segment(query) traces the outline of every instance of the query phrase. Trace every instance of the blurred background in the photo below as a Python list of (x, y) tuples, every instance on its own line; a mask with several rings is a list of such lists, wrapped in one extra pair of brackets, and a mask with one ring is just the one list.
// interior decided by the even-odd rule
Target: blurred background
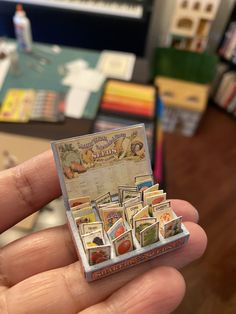
[[(145, 123), (155, 179), (168, 192), (168, 198), (180, 198), (191, 202), (200, 212), (200, 223), (208, 235), (208, 247), (204, 257), (182, 270), (187, 284), (187, 293), (182, 303), (175, 313), (235, 313), (236, 303), (235, 281), (236, 241), (233, 231), (236, 226), (235, 212), (236, 130), (236, 10), (235, 0), (87, 0), (42, 0), (9, 1), (1, 0), (0, 8), (0, 170), (8, 169), (50, 148), (50, 141), (138, 123)], [(1, 235), (0, 247), (26, 234), (45, 228), (65, 223), (64, 205), (61, 199), (57, 199)]]

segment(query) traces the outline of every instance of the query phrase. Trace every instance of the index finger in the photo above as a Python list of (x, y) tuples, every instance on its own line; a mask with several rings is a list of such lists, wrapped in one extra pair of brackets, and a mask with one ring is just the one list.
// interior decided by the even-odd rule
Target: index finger
[(0, 232), (4, 231), (18, 222), (31, 214), (60, 195), (61, 193), (59, 182), (54, 162), (53, 156), (51, 151), (47, 151), (15, 167), (0, 173), (0, 198), (1, 202), (0, 213)]

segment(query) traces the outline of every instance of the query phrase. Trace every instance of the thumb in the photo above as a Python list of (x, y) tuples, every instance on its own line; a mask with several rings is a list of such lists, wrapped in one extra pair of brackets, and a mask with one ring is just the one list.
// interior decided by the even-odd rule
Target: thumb
[(112, 294), (109, 298), (102, 302), (88, 308), (79, 314), (97, 314), (126, 313), (133, 314), (139, 313), (152, 314), (162, 314), (171, 313), (179, 305), (183, 298), (185, 293), (185, 283), (181, 274), (173, 268), (169, 267), (159, 267), (148, 272), (131, 281), (123, 287)]

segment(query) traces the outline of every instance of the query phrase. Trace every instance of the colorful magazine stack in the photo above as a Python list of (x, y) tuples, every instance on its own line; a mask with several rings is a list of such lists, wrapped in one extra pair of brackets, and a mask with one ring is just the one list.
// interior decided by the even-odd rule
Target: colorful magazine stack
[(94, 125), (94, 131), (97, 132), (136, 124), (142, 122), (145, 124), (146, 131), (149, 147), (152, 162), (155, 168), (154, 175), (160, 182), (163, 180), (162, 175), (162, 136), (159, 116), (156, 111), (162, 112), (158, 106), (158, 99), (155, 86), (147, 85), (130, 82), (126, 82), (112, 79), (106, 82), (103, 95), (101, 99), (100, 110)]
[(64, 120), (64, 96), (57, 92), (49, 90), (20, 89), (9, 89), (3, 101), (0, 112), (0, 122), (26, 123), (32, 121), (59, 122)]

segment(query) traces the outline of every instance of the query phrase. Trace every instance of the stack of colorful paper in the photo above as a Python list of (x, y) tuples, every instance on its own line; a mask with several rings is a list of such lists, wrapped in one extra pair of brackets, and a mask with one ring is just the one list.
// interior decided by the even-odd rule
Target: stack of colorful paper
[(139, 116), (150, 119), (154, 118), (155, 114), (156, 91), (155, 87), (152, 86), (112, 80), (109, 80), (106, 85), (103, 96), (101, 104), (101, 109), (105, 111), (110, 111), (118, 113), (122, 113), (126, 115)]

